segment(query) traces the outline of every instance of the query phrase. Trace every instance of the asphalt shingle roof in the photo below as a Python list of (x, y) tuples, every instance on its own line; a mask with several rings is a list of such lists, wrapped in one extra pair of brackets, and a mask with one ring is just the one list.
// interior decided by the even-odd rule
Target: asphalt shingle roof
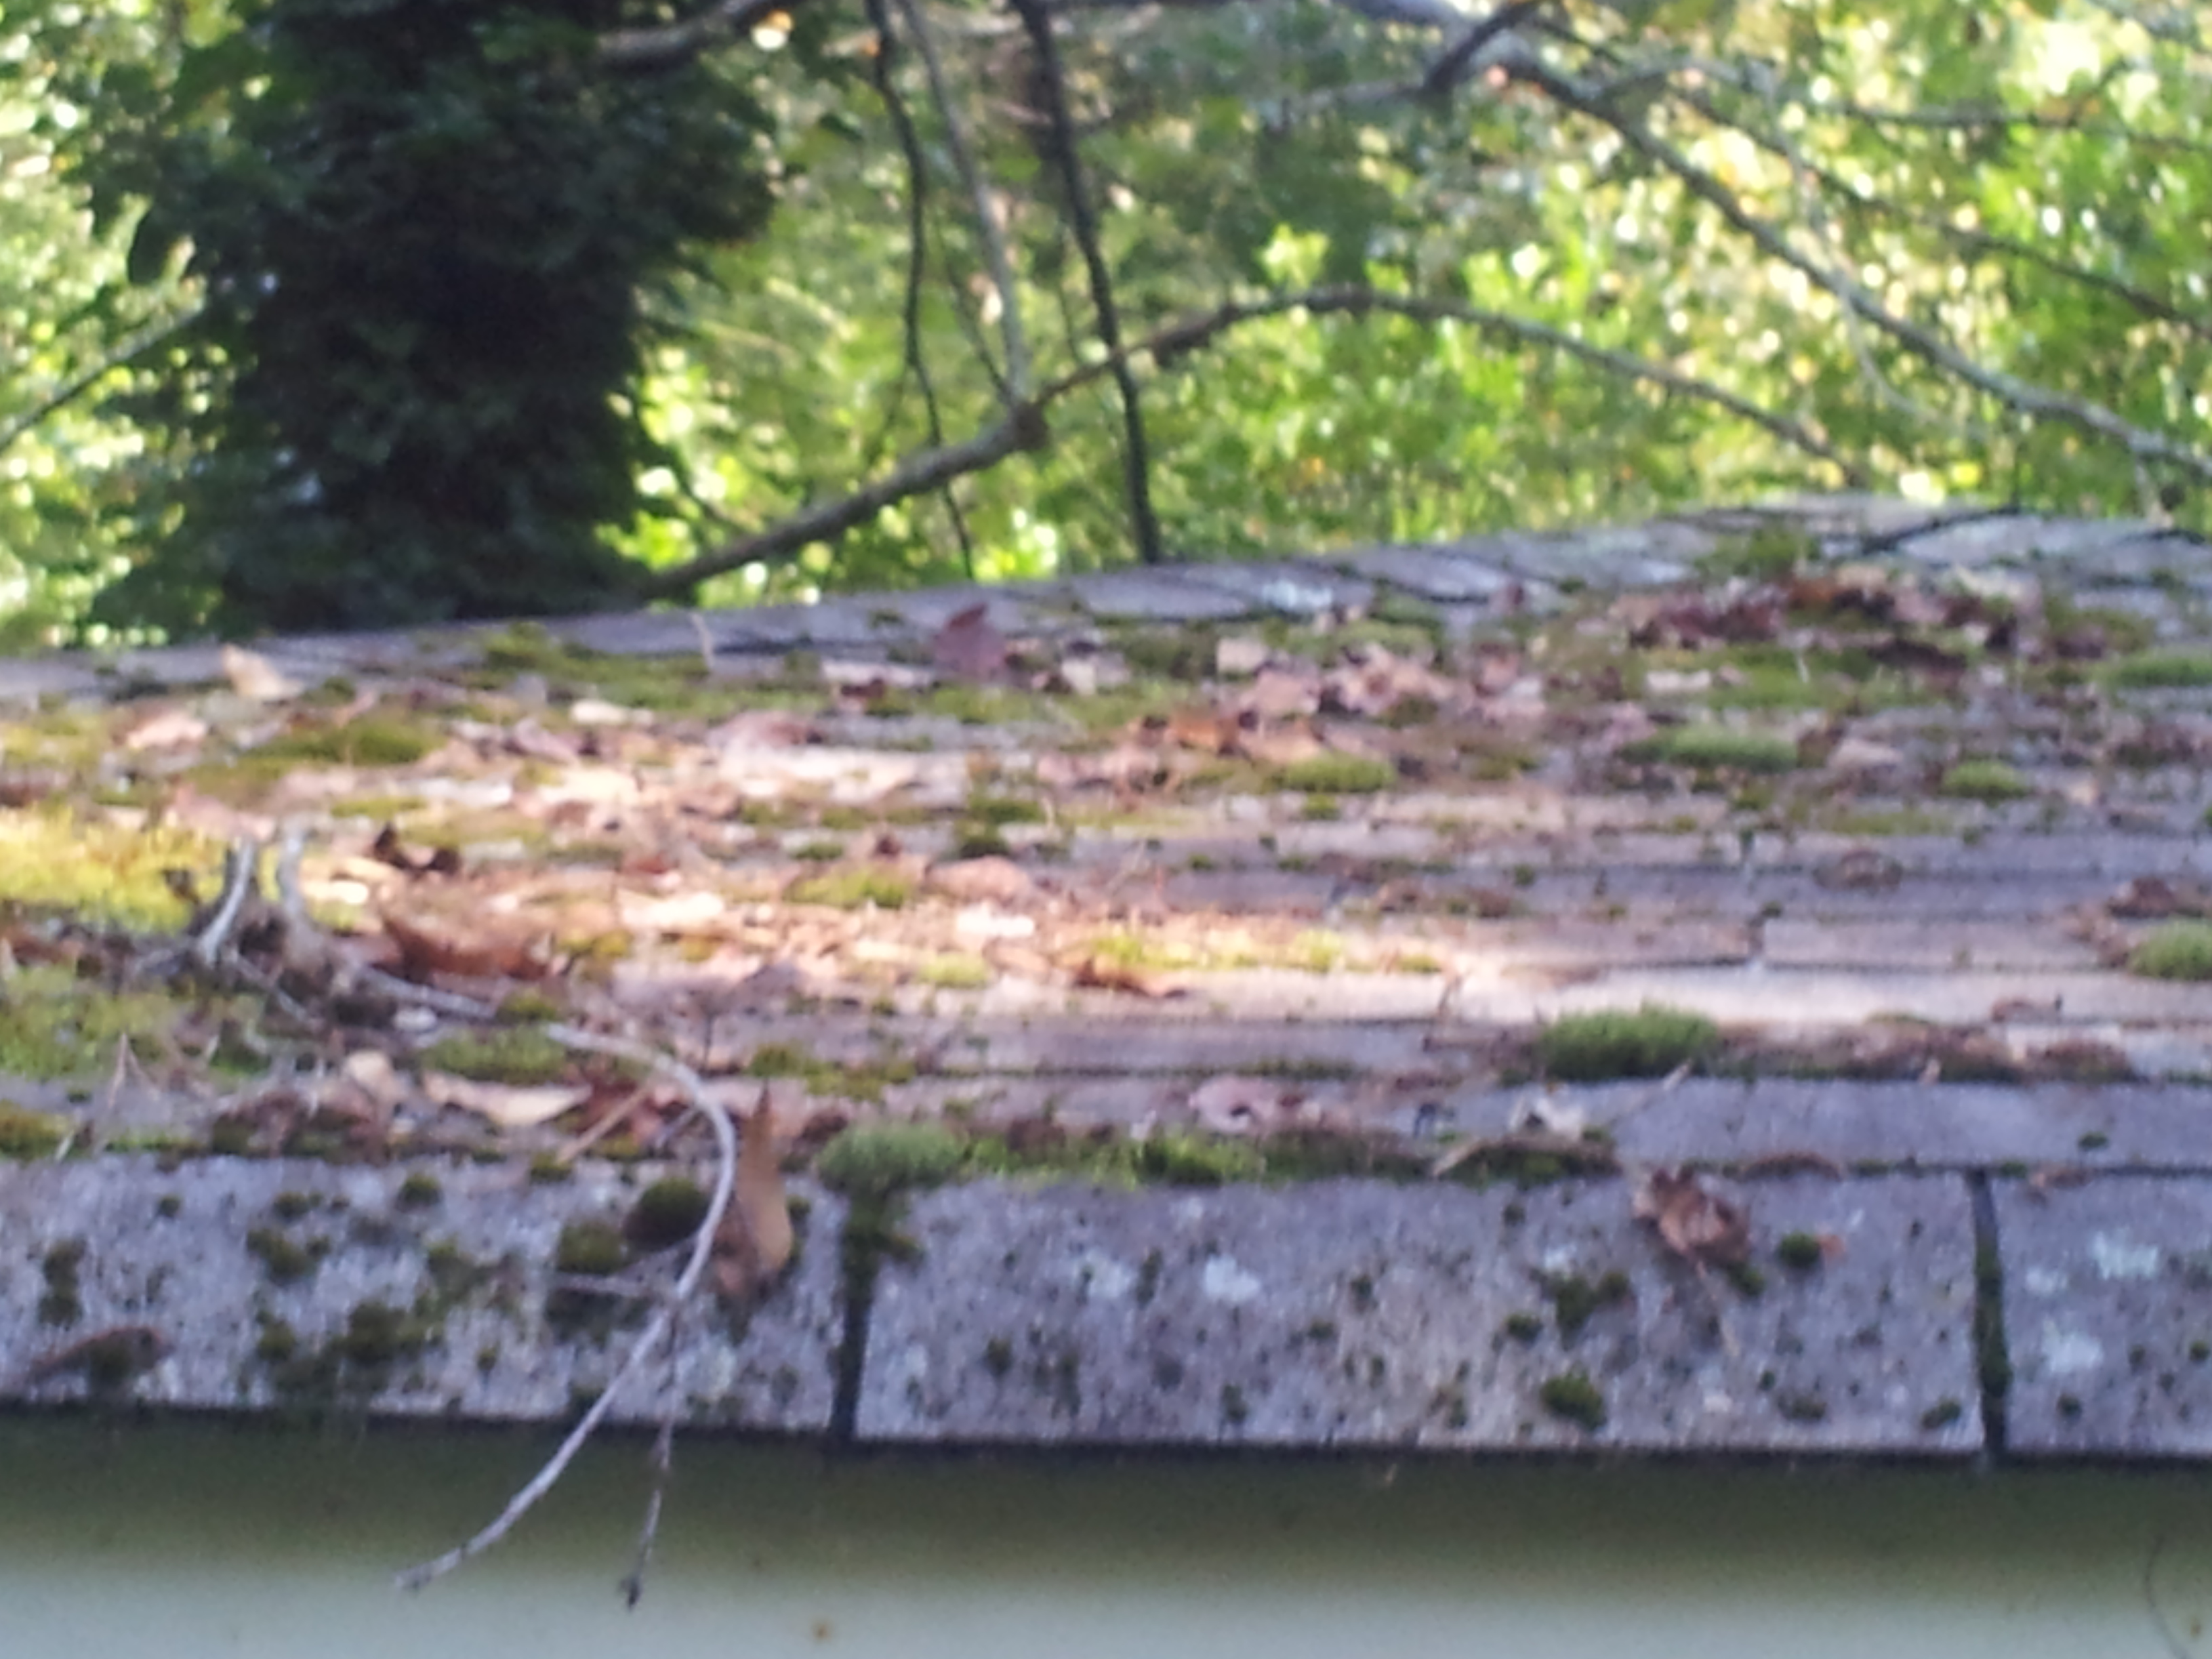
[[(53, 860), (35, 824), (70, 802), (77, 843), (164, 833), (205, 866), (227, 840), (305, 830), (299, 890), (362, 960), (495, 1001), (520, 988), (567, 1018), (676, 1051), (736, 1110), (772, 1113), (799, 1204), (797, 1259), (755, 1306), (704, 1302), (621, 1399), (617, 1415), (861, 1442), (2187, 1458), (2212, 1454), (2212, 549), (2158, 526), (1830, 497), (1635, 526), (714, 613), (268, 642), (250, 662), (193, 648), (0, 664), (0, 780), (20, 860)], [(63, 1017), (107, 1046), (3, 1085), (19, 1160), (0, 1165), (0, 1399), (48, 1406), (88, 1395), (210, 1410), (317, 1403), (441, 1418), (558, 1419), (604, 1383), (665, 1267), (634, 1216), (652, 1180), (703, 1164), (705, 1142), (638, 1076), (573, 1054), (543, 1079), (455, 1090), (450, 1041), (483, 1024), (319, 979), (269, 925), (173, 1029)], [(187, 964), (83, 899), (12, 912), (0, 1016), (180, 980)]]

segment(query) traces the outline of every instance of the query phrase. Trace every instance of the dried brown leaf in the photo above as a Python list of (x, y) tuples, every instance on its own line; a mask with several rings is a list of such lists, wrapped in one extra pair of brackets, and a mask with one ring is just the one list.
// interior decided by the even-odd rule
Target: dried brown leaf
[(1638, 1218), (1653, 1223), (1663, 1243), (1675, 1255), (1699, 1265), (1725, 1267), (1742, 1263), (1749, 1254), (1749, 1221), (1744, 1208), (1705, 1188), (1695, 1172), (1656, 1167), (1645, 1175), (1633, 1194), (1633, 1212)]

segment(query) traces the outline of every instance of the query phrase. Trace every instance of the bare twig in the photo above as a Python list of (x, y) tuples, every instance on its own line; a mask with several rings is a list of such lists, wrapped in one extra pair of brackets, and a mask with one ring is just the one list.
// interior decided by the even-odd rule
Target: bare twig
[(622, 1582), (627, 1605), (635, 1607), (642, 1595), (645, 1577), (651, 1561), (672, 1462), (672, 1441), (675, 1420), (672, 1410), (663, 1418), (653, 1443), (651, 1462), (653, 1478), (631, 1571)]
[(997, 205), (976, 161), (920, 0), (898, 0), (922, 61), (933, 98), (945, 127), (947, 149), (969, 197), (987, 270), (999, 300), (999, 324), (1006, 369), (1002, 401), (1011, 410), (1026, 402), (1030, 380), (1030, 362), (1022, 322), (1017, 280)]
[(514, 1494), (495, 1518), (462, 1544), (397, 1575), (398, 1588), (418, 1590), (500, 1542), (558, 1480), (607, 1414), (623, 1386), (669, 1335), (679, 1311), (696, 1291), (711, 1257), (718, 1230), (734, 1194), (738, 1155), (737, 1135), (729, 1114), (707, 1094), (703, 1082), (691, 1068), (643, 1045), (556, 1024), (545, 1027), (547, 1035), (564, 1047), (628, 1060), (658, 1072), (682, 1089), (691, 1109), (706, 1119), (717, 1143), (718, 1175), (685, 1265), (673, 1288), (625, 1352), (604, 1389), (538, 1474)]
[[(920, 136), (896, 81), (896, 38), (886, 0), (867, 0), (867, 14), (878, 40), (871, 70), (878, 94), (893, 126), (908, 176), (908, 261), (902, 301), (902, 374), (865, 466), (872, 471), (882, 445), (891, 437), (907, 382), (910, 378), (922, 395), (929, 445), (940, 447), (945, 442), (941, 406), (924, 346), (921, 306), (928, 262), (927, 216), (928, 172)], [(961, 549), (963, 570), (973, 579), (975, 544), (964, 514), (949, 482), (939, 490)]]
[(226, 854), (224, 886), (214, 909), (193, 939), (188, 954), (201, 969), (210, 969), (222, 957), (248, 898), (253, 895), (261, 848), (258, 838), (246, 835), (234, 840)]
[(29, 407), (0, 423), (0, 453), (56, 413), (100, 386), (110, 374), (130, 367), (167, 342), (194, 318), (195, 313), (156, 323), (95, 365), (71, 378)]
[(719, 0), (690, 17), (669, 24), (611, 31), (598, 37), (598, 58), (602, 64), (622, 70), (659, 69), (680, 64), (726, 40), (746, 34), (773, 13), (793, 11), (803, 0)]
[(1540, 9), (1545, 0), (1511, 0), (1481, 19), (1436, 61), (1420, 83), (1419, 92), (1431, 97), (1442, 94), (1456, 84), (1479, 52)]
[(1087, 193), (1053, 25), (1042, 0), (1013, 0), (1037, 58), (1037, 83), (1048, 103), (1054, 153), (1059, 167), (1069, 221), (1085, 259), (1097, 332), (1119, 394), (1124, 424), (1123, 459), (1125, 486), (1139, 561), (1155, 565), (1164, 558), (1160, 529), (1150, 492), (1148, 448), (1138, 383), (1121, 349), (1121, 328), (1110, 273)]
[(814, 542), (832, 540), (866, 522), (887, 506), (937, 489), (951, 480), (984, 469), (1022, 450), (1041, 447), (1046, 436), (1041, 413), (1033, 406), (1024, 406), (973, 439), (914, 455), (881, 479), (838, 500), (802, 511), (770, 529), (738, 539), (686, 564), (653, 574), (640, 584), (645, 598), (665, 599), (684, 594), (702, 580), (744, 565), (791, 556)]

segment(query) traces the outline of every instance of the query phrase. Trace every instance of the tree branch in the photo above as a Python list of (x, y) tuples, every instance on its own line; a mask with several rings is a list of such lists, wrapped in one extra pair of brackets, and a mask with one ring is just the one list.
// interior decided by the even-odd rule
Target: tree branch
[[(919, 133), (895, 79), (897, 42), (886, 0), (866, 0), (866, 12), (878, 40), (872, 64), (872, 82), (894, 130), (908, 175), (908, 260), (902, 301), (902, 373), (890, 409), (862, 469), (872, 471), (882, 447), (890, 438), (908, 379), (917, 386), (923, 401), (928, 442), (939, 447), (945, 442), (941, 407), (923, 343), (921, 305), (928, 261), (928, 170)], [(963, 568), (973, 580), (974, 544), (964, 514), (949, 484), (940, 493), (962, 551)]]
[(2135, 425), (2096, 402), (2051, 391), (1978, 363), (1936, 333), (1890, 311), (1853, 276), (1826, 266), (1798, 251), (1778, 228), (1748, 210), (1736, 195), (1677, 149), (1539, 63), (1516, 65), (1512, 72), (1547, 93), (1555, 101), (1609, 128), (1635, 150), (1677, 179), (1767, 257), (1797, 270), (1855, 313), (1928, 362), (2020, 414), (2070, 425), (2121, 448), (2139, 462), (2161, 462), (2212, 481), (2212, 457)]
[(1021, 320), (1018, 289), (1006, 241), (990, 191), (975, 159), (919, 0), (898, 0), (921, 54), (932, 94), (945, 127), (946, 142), (956, 168), (971, 198), (987, 270), (1000, 301), (1000, 326), (1006, 365), (1002, 399), (1010, 414), (1028, 401), (1030, 362)]
[(611, 31), (598, 37), (598, 58), (602, 64), (621, 70), (657, 70), (685, 62), (725, 40), (746, 34), (773, 13), (793, 11), (803, 0), (719, 0), (690, 18), (670, 24)]
[(1539, 9), (1546, 0), (1512, 0), (1476, 22), (1465, 35), (1436, 61), (1420, 83), (1420, 94), (1431, 97), (1440, 96), (1459, 82), (1478, 52)]
[(1150, 493), (1148, 447), (1138, 383), (1121, 350), (1121, 331), (1112, 281), (1085, 185), (1076, 133), (1051, 21), (1041, 0), (1012, 0), (1036, 55), (1040, 88), (1045, 97), (1069, 220), (1085, 259), (1097, 326), (1119, 395), (1124, 423), (1123, 469), (1133, 532), (1139, 561), (1148, 565), (1161, 563), (1164, 556), (1159, 525)]
[(112, 373), (131, 366), (171, 337), (192, 319), (192, 313), (156, 323), (110, 356), (66, 381), (26, 410), (0, 422), (0, 453), (64, 408), (98, 386)]
[(1040, 406), (1034, 403), (1017, 407), (991, 428), (963, 443), (928, 449), (907, 459), (883, 478), (835, 501), (803, 511), (770, 529), (738, 539), (688, 563), (653, 573), (637, 585), (647, 599), (678, 598), (706, 579), (750, 564), (789, 557), (812, 543), (834, 540), (901, 501), (943, 487), (953, 479), (983, 470), (1015, 453), (1042, 447), (1048, 435)]
[(1802, 423), (1660, 362), (1589, 344), (1552, 326), (1453, 301), (1385, 294), (1358, 285), (1337, 285), (1223, 304), (1211, 311), (1179, 319), (1121, 347), (1111, 357), (1085, 363), (1041, 385), (1033, 400), (972, 440), (913, 455), (878, 482), (685, 563), (652, 573), (639, 584), (644, 598), (680, 599), (703, 580), (749, 564), (788, 557), (814, 542), (834, 540), (887, 507), (1046, 443), (1045, 407), (1114, 372), (1115, 365), (1146, 358), (1164, 368), (1221, 333), (1247, 322), (1303, 311), (1316, 315), (1386, 313), (1423, 322), (1455, 321), (1524, 343), (1556, 350), (1629, 380), (1644, 382), (1723, 409), (1807, 454), (1833, 465), (1848, 488), (1864, 489), (1869, 481), (1863, 468)]

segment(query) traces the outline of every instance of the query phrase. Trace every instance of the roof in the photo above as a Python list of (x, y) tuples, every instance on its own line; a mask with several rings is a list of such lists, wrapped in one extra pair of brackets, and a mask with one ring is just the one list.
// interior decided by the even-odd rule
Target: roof
[[(614, 1415), (849, 1443), (2171, 1459), (2212, 1455), (2212, 963), (2204, 761), (2212, 737), (2212, 567), (2203, 544), (2157, 526), (1823, 497), (1623, 526), (691, 615), (674, 613), (0, 664), (15, 897), (35, 865), (55, 891), (9, 913), (0, 1096), (0, 1400), (558, 1420), (601, 1388), (667, 1283), (711, 1146), (650, 1075), (599, 1054), (531, 1048), (544, 1018), (657, 1044), (780, 1136), (799, 1248), (771, 1286), (690, 1307)], [(300, 833), (297, 892), (345, 953), (447, 997), (365, 994), (253, 899), (220, 958), (198, 966), (159, 927), (208, 938), (223, 846)], [(144, 891), (146, 860), (196, 868), (198, 908)]]

